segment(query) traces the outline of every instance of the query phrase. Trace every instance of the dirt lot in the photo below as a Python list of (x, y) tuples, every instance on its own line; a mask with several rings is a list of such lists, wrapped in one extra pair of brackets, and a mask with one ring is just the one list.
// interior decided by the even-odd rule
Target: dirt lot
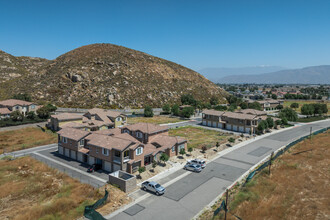
[(153, 117), (132, 117), (127, 118), (128, 122), (128, 124), (133, 124), (141, 122), (150, 123), (159, 124), (174, 123), (183, 121), (185, 120), (178, 119), (180, 118), (165, 116), (155, 116)]
[[(329, 170), (330, 158), (330, 131), (314, 136), (312, 141), (306, 140), (294, 146), (288, 151), (277, 159), (272, 167), (272, 171), (270, 177), (265, 169), (245, 186), (239, 190), (231, 190), (232, 193), (229, 200), (229, 212), (234, 214), (245, 220), (252, 220), (265, 219), (269, 220), (286, 219), (330, 219), (330, 190), (329, 186), (330, 174)], [(213, 218), (213, 212), (216, 207), (210, 212), (205, 213), (200, 219), (223, 219), (223, 215), (217, 216)], [(236, 220), (231, 214), (228, 214), (227, 219)], [(219, 207), (219, 203), (215, 206)]]
[(45, 129), (33, 127), (28, 127), (30, 128), (25, 128), (16, 130), (8, 131), (4, 131), (0, 132), (0, 153), (1, 155), (4, 151), (6, 152), (10, 152), (18, 150), (20, 150), (37, 146), (49, 144), (58, 142), (57, 141), (57, 134)]
[(219, 142), (219, 144), (223, 144), (227, 142), (227, 140), (231, 137), (235, 138), (235, 136), (228, 133), (219, 132), (219, 131), (210, 130), (202, 128), (190, 126), (184, 126), (186, 127), (182, 127), (174, 129), (170, 129), (169, 131), (169, 135), (174, 136), (179, 136), (184, 138), (188, 140), (188, 147), (197, 148), (201, 149), (203, 146), (207, 146), (207, 148), (211, 148), (211, 147), (215, 146), (216, 142)]
[[(0, 160), (0, 219), (20, 219), (24, 220), (41, 219), (75, 219), (83, 215), (84, 207), (93, 203), (104, 195), (104, 189), (95, 189), (88, 185), (82, 184), (78, 181), (64, 174), (50, 168), (40, 162), (28, 157), (25, 157), (10, 161)], [(111, 185), (107, 185), (110, 195), (107, 204), (98, 210), (103, 214), (107, 214), (119, 208), (121, 205), (130, 202), (126, 194)]]

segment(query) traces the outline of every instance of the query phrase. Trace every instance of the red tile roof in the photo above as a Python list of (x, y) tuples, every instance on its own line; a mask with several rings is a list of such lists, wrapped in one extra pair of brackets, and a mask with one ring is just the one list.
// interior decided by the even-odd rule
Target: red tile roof
[(30, 105), (34, 104), (34, 103), (21, 100), (11, 99), (6, 100), (0, 101), (0, 105), (5, 106), (14, 107), (12, 106), (19, 105)]
[(162, 131), (164, 131), (168, 130), (168, 126), (162, 126), (154, 124), (148, 123), (138, 123), (136, 124), (128, 125), (124, 127), (120, 128), (122, 129), (126, 128), (130, 130), (131, 131), (136, 131), (138, 130), (144, 133), (151, 134)]
[(90, 132), (78, 129), (67, 127), (69, 128), (64, 128), (57, 132), (59, 135), (73, 140), (78, 141), (83, 138), (90, 134)]
[(55, 115), (51, 115), (51, 118), (55, 118), (59, 120), (59, 121), (66, 120), (79, 120), (83, 119), (83, 116), (78, 114), (72, 113), (60, 113), (62, 114)]
[(12, 112), (7, 108), (0, 108), (0, 115), (4, 115), (9, 114)]

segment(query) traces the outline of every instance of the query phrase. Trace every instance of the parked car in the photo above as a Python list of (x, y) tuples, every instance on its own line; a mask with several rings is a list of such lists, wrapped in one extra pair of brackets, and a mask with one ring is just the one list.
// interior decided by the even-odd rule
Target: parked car
[(157, 195), (161, 195), (165, 193), (165, 188), (159, 184), (153, 181), (149, 182), (150, 181), (146, 181), (142, 183), (142, 189), (145, 191), (150, 191), (156, 194)]
[(195, 164), (191, 164), (187, 163), (184, 167), (184, 169), (195, 172), (201, 172), (202, 168), (200, 165)]
[(90, 166), (87, 170), (87, 172), (92, 172), (102, 169), (102, 165), (100, 164), (94, 164)]
[(189, 161), (188, 160), (188, 164), (194, 164), (199, 165), (203, 168), (205, 168), (206, 164), (207, 163), (203, 160), (199, 159), (194, 159)]

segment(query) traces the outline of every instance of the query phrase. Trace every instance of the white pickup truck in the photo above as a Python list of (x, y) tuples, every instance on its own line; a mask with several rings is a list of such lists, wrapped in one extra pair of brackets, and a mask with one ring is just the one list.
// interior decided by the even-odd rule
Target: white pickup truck
[(142, 183), (142, 189), (146, 191), (147, 191), (147, 190), (152, 192), (156, 194), (157, 195), (161, 195), (165, 193), (165, 188), (163, 187), (159, 184), (153, 181), (149, 182), (150, 181), (146, 181)]

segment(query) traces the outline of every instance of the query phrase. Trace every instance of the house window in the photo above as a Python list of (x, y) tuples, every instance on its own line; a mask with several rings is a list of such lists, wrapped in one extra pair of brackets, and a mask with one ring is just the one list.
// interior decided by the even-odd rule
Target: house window
[(117, 121), (122, 121), (122, 118), (121, 117), (117, 117), (116, 120)]
[(142, 138), (142, 133), (140, 132), (136, 132), (136, 137), (141, 138)]
[(96, 153), (100, 152), (99, 151), (98, 147), (96, 147)]
[(143, 153), (143, 149), (144, 148), (140, 147), (136, 149), (136, 155), (141, 155)]
[(79, 143), (80, 143), (80, 146), (83, 146), (84, 144), (84, 139), (81, 139)]
[(30, 105), (31, 109), (35, 109), (35, 105), (31, 105), (31, 107)]
[(62, 137), (62, 141), (63, 143), (67, 143), (67, 138), (66, 137)]
[(103, 155), (108, 156), (109, 154), (109, 150), (108, 149), (104, 149), (103, 147), (103, 153), (102, 151)]
[(128, 150), (124, 152), (124, 157), (129, 157), (129, 150)]
[(126, 129), (125, 131), (124, 129), (124, 133), (129, 133), (129, 130)]
[(182, 148), (183, 150), (185, 148), (184, 144), (182, 144), (178, 146), (178, 151), (180, 152)]
[(120, 157), (120, 151), (115, 151), (115, 155), (116, 157)]
[(175, 152), (175, 146), (172, 147), (172, 152)]
[(17, 109), (15, 110), (19, 110), (19, 106), (14, 107)]

